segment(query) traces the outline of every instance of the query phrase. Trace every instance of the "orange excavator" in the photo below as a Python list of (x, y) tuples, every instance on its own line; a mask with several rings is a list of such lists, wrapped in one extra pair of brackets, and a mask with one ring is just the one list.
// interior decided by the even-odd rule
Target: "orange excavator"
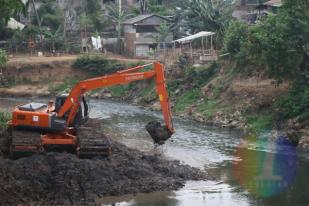
[[(131, 83), (131, 82), (154, 78), (156, 83), (156, 89), (160, 102), (165, 124), (161, 126), (160, 122), (154, 121), (147, 124), (146, 129), (156, 144), (162, 144), (171, 137), (174, 132), (168, 94), (166, 87), (166, 83), (164, 71), (164, 66), (158, 62), (153, 63), (124, 70), (118, 71), (116, 73), (95, 78), (85, 80), (78, 83), (72, 88), (69, 94), (64, 94), (56, 97), (56, 102), (49, 101), (48, 104), (36, 103), (34, 102), (18, 106), (14, 110), (12, 114), (12, 119), (8, 123), (8, 135), (6, 143), (7, 153), (11, 156), (16, 156), (16, 154), (30, 154), (42, 152), (51, 148), (73, 148), (77, 155), (81, 157), (104, 156), (109, 156), (111, 152), (111, 144), (108, 138), (98, 130), (91, 127), (87, 126), (88, 116), (88, 105), (84, 96), (86, 92), (100, 88), (111, 86)], [(153, 65), (152, 69), (146, 69)]]

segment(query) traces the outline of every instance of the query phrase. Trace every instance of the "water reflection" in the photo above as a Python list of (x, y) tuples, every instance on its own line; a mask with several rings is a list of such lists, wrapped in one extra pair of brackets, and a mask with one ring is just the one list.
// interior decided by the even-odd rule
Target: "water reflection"
[[(293, 182), (297, 173), (298, 161), (296, 150), (292, 143), (284, 136), (279, 136), (273, 144), (264, 141), (260, 141), (259, 138), (253, 136), (248, 138), (247, 138), (240, 144), (235, 153), (240, 161), (233, 161), (233, 172), (234, 176), (239, 182), (243, 186), (253, 195), (264, 198), (276, 195), (288, 188)], [(269, 152), (265, 152), (257, 150), (249, 149), (248, 145), (253, 143), (258, 147), (268, 148)]]

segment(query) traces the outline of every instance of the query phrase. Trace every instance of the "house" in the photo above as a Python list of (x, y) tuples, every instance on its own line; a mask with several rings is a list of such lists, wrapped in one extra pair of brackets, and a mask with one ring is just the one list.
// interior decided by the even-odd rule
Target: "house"
[[(158, 44), (158, 40), (160, 25), (165, 24), (169, 26), (171, 24), (171, 20), (165, 17), (159, 15), (153, 14), (147, 14), (145, 15), (140, 15), (136, 17), (127, 20), (123, 23), (124, 27), (124, 43), (125, 51), (128, 56), (145, 57), (150, 57), (153, 51), (157, 48)], [(164, 42), (170, 42), (173, 40), (173, 36), (171, 32), (166, 35)]]
[(257, 23), (260, 19), (267, 15), (272, 14), (276, 14), (278, 10), (282, 5), (282, 0), (253, 0), (240, 0), (236, 6), (235, 11), (234, 9), (232, 16), (236, 19), (245, 22), (249, 24), (253, 24)]
[(237, 0), (236, 2), (236, 6), (233, 12), (232, 16), (239, 21), (245, 22), (250, 24), (255, 22), (256, 16), (258, 11), (255, 9), (258, 7), (262, 5), (264, 5), (262, 4), (268, 0)]

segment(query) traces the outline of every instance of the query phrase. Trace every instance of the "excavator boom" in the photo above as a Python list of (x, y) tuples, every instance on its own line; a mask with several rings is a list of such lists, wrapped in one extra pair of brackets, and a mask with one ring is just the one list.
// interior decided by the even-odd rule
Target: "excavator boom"
[[(170, 109), (169, 98), (168, 93), (166, 87), (166, 82), (164, 72), (164, 66), (158, 62), (154, 62), (154, 63), (136, 67), (116, 72), (115, 74), (107, 75), (82, 81), (75, 85), (61, 108), (58, 113), (58, 117), (63, 117), (68, 111), (69, 113), (67, 123), (68, 126), (73, 122), (78, 111), (80, 106), (81, 99), (84, 93), (95, 89), (118, 85), (125, 84), (132, 82), (148, 79), (155, 78), (156, 86), (156, 91), (158, 95), (162, 110), (164, 121), (168, 130), (172, 133), (174, 133), (174, 130), (172, 122), (172, 117)], [(153, 69), (149, 71), (139, 71), (151, 65), (153, 65)]]

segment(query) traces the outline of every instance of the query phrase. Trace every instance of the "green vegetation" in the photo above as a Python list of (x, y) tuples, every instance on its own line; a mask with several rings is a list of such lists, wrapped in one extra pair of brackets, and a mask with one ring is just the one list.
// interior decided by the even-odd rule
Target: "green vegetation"
[(1, 49), (0, 50), (0, 67), (4, 67), (6, 64), (8, 59), (5, 51)]
[(226, 30), (229, 31), (225, 34), (224, 41), (225, 48), (234, 58), (237, 55), (239, 55), (243, 48), (242, 48), (247, 40), (248, 38), (249, 32), (249, 28), (247, 24), (237, 21), (232, 21), (229, 25), (228, 29)]
[(174, 110), (177, 112), (181, 112), (184, 111), (187, 107), (191, 105), (197, 101), (200, 95), (200, 91), (198, 90), (191, 90), (193, 91), (188, 91), (186, 92), (178, 98), (177, 97), (175, 106)]
[(24, 4), (19, 0), (0, 0), (0, 6), (1, 4), (0, 11), (0, 27), (4, 25), (9, 21), (10, 17), (11, 17), (19, 12), (25, 13), (26, 9)]
[(172, 14), (172, 13), (171, 9), (170, 9), (165, 5), (161, 3), (160, 3), (156, 0), (149, 0), (149, 7), (148, 5), (150, 13), (152, 13), (164, 16), (168, 16)]
[(73, 63), (73, 65), (72, 66), (77, 69), (80, 69), (85, 70), (96, 75), (103, 75), (113, 73), (119, 70), (124, 68), (125, 66), (119, 63), (118, 61), (114, 60), (109, 60), (101, 56), (97, 55), (84, 55), (80, 57)]
[(0, 128), (3, 127), (5, 127), (7, 123), (11, 118), (11, 115), (8, 113), (0, 112)]
[(279, 108), (283, 119), (293, 118), (295, 117), (299, 117), (300, 122), (301, 121), (309, 119), (309, 85), (301, 85), (295, 84), (288, 94), (282, 96), (281, 98), (277, 99), (277, 101), (275, 105)]
[(204, 31), (211, 31), (216, 32), (216, 42), (217, 46), (221, 46), (225, 32), (226, 28), (228, 27), (229, 23), (232, 18), (233, 6), (233, 0), (219, 0), (215, 1), (209, 0), (193, 0), (191, 1), (184, 1), (181, 7), (184, 12), (184, 16), (186, 20), (186, 27), (193, 33)]
[(277, 15), (270, 15), (261, 20), (261, 22), (255, 25), (251, 26), (237, 22), (231, 23), (226, 33), (225, 40), (225, 49), (235, 57), (237, 57), (248, 64), (260, 65), (260, 68), (265, 68), (270, 77), (274, 77), (280, 81), (284, 78), (295, 78), (297, 74), (299, 74), (301, 67), (305, 60), (306, 53), (305, 50), (305, 46), (309, 44), (309, 16), (305, 9), (308, 4), (308, 0), (301, 0), (297, 1), (291, 0), (286, 0), (284, 5)]
[[(309, 118), (309, 61), (309, 57), (306, 48), (309, 44), (309, 17), (308, 10), (309, 0), (303, 0), (296, 1), (292, 0), (286, 0), (277, 15), (270, 15), (261, 20), (261, 22), (252, 26), (237, 22), (232, 22), (227, 30), (224, 41), (225, 50), (231, 54), (231, 59), (238, 62), (239, 72), (242, 73), (251, 68), (250, 73), (266, 73), (270, 78), (275, 78), (279, 84), (284, 80), (290, 80), (293, 85), (291, 89), (288, 93), (277, 99), (272, 109), (278, 111), (280, 117), (283, 121), (288, 119), (297, 117), (301, 121)], [(264, 126), (268, 126), (270, 121), (269, 115), (265, 116), (261, 115), (261, 117), (249, 118), (248, 121), (254, 130), (258, 130)]]
[(217, 100), (207, 100), (207, 99), (202, 102), (202, 103), (197, 106), (197, 112), (202, 113), (205, 118), (209, 120), (210, 119), (211, 119), (218, 110), (218, 106), (219, 104)]
[(123, 31), (123, 22), (127, 19), (133, 16), (131, 15), (133, 14), (128, 14), (123, 10), (119, 10), (119, 9), (118, 5), (114, 4), (112, 4), (107, 7), (109, 12), (109, 14), (107, 15), (112, 21), (116, 28), (117, 36), (117, 52), (121, 54), (122, 52), (123, 54), (123, 45), (121, 39), (121, 38)]
[(217, 71), (218, 67), (217, 63), (215, 62), (213, 62), (208, 65), (199, 67), (194, 67), (190, 66), (185, 69), (185, 77), (187, 81), (191, 81), (194, 88), (199, 88), (205, 85), (213, 78)]
[(245, 114), (246, 122), (248, 123), (249, 127), (253, 132), (258, 133), (262, 132), (263, 130), (270, 129), (272, 128), (273, 120), (272, 114), (270, 113), (263, 113), (259, 114)]
[(113, 97), (119, 98), (123, 97), (123, 94), (124, 96), (127, 90), (125, 86), (114, 86), (107, 89), (111, 92), (111, 93)]

